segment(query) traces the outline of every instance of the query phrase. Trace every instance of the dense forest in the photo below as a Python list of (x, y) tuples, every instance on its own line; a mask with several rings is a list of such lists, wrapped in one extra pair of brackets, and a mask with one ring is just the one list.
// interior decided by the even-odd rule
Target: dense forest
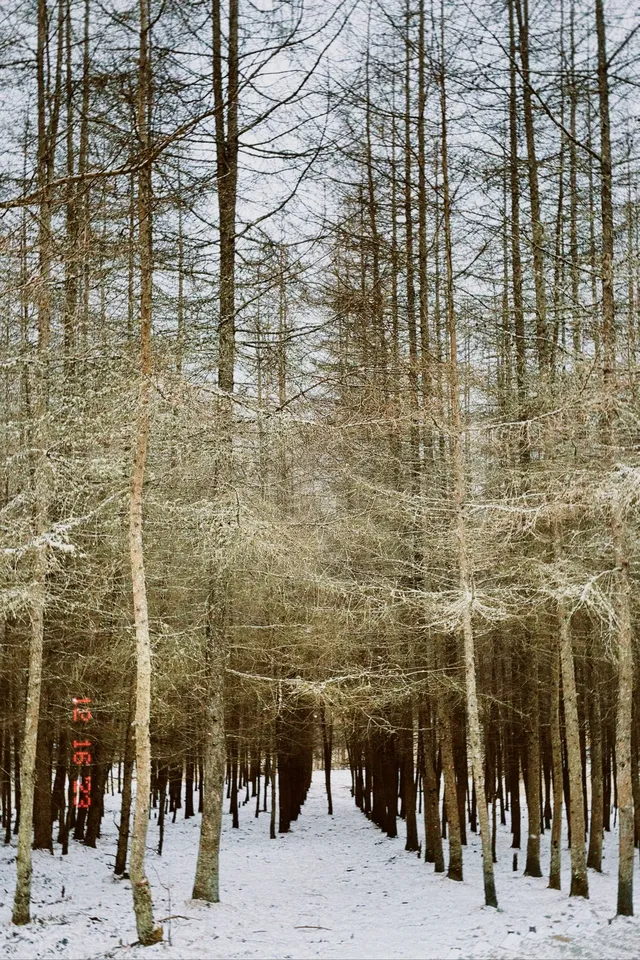
[(462, 882), (468, 833), (481, 838), (485, 904), (498, 907), (494, 868), (498, 825), (512, 832), (513, 869), (541, 878), (541, 845), (550, 844), (549, 887), (560, 890), (562, 857), (571, 857), (570, 895), (588, 898), (591, 871), (602, 871), (603, 835), (617, 829), (617, 914), (633, 915), (634, 850), (640, 845), (640, 659), (637, 645), (640, 470), (640, 163), (637, 132), (640, 41), (639, 11), (616, 0), (138, 0), (4, 0), (1, 6), (0, 319), (0, 779), (4, 844), (17, 844), (13, 924), (31, 921), (32, 848), (66, 853), (73, 842), (99, 847), (105, 792), (116, 785), (120, 800), (115, 875), (130, 877), (139, 943), (161, 940), (145, 858), (148, 845), (161, 845), (172, 816), (201, 816), (192, 898), (216, 903), (225, 889), (218, 859), (224, 809), (238, 828), (246, 800), (274, 839), (298, 818), (316, 766), (324, 765), (330, 814), (332, 765), (350, 768), (353, 802), (390, 838), (400, 834), (431, 870)]

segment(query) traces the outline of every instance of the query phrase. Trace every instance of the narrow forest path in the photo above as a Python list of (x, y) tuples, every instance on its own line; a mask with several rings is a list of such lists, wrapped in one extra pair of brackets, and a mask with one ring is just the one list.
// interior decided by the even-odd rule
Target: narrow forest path
[[(28, 928), (12, 928), (9, 921), (15, 869), (15, 848), (0, 848), (0, 956), (14, 958), (134, 958), (177, 960), (201, 958), (488, 958), (636, 958), (640, 953), (640, 920), (614, 920), (616, 883), (615, 836), (606, 836), (603, 875), (590, 874), (591, 901), (584, 902), (568, 899), (568, 874), (563, 870), (563, 893), (548, 891), (545, 881), (522, 877), (523, 856), (517, 874), (511, 871), (512, 853), (506, 828), (499, 834), (496, 876), (500, 912), (483, 906), (479, 843), (473, 835), (464, 853), (465, 883), (455, 885), (404, 850), (404, 839), (389, 840), (356, 810), (350, 795), (348, 771), (334, 773), (334, 817), (327, 816), (322, 771), (318, 771), (300, 819), (289, 834), (269, 841), (267, 816), (254, 817), (255, 800), (241, 808), (241, 830), (232, 830), (229, 816), (225, 816), (222, 859), (222, 904), (209, 906), (189, 900), (196, 858), (199, 817), (167, 824), (163, 858), (150, 849), (156, 842), (155, 820), (150, 823), (148, 869), (158, 919), (173, 915), (169, 945), (169, 922), (165, 920), (165, 943), (149, 948), (130, 946), (136, 939), (129, 882), (113, 880), (111, 871), (115, 852), (115, 800), (108, 795), (104, 834), (96, 851), (74, 844), (67, 859), (38, 851), (34, 856), (34, 921)], [(546, 867), (548, 832), (543, 839)], [(568, 867), (568, 853), (563, 849), (564, 867)], [(640, 913), (640, 897), (636, 895), (636, 913)]]

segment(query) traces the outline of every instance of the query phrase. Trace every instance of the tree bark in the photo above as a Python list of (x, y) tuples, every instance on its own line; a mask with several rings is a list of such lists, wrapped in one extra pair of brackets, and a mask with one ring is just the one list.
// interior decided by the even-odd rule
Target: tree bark
[(34, 829), (33, 848), (49, 850), (53, 855), (53, 829), (51, 782), (52, 747), (51, 729), (48, 704), (48, 690), (49, 684), (45, 683), (41, 698), (36, 755), (36, 784), (35, 782), (33, 825)]
[(404, 715), (403, 723), (407, 726), (401, 731), (402, 743), (402, 788), (406, 825), (406, 837), (405, 850), (414, 852), (419, 850), (416, 811), (416, 787), (414, 775), (414, 750), (413, 727), (413, 713), (410, 705)]
[(222, 817), (226, 755), (224, 729), (223, 685), (224, 661), (219, 644), (213, 644), (211, 624), (207, 624), (207, 690), (204, 708), (203, 787), (203, 807), (198, 854), (192, 898), (214, 903), (219, 901), (219, 852)]
[[(447, 819), (449, 823), (449, 861), (447, 873), (448, 878), (457, 881), (463, 881), (462, 845), (461, 841), (459, 819), (457, 815), (457, 792), (450, 725), (450, 720), (447, 707), (441, 700), (439, 704), (439, 722), (440, 743), (442, 755), (442, 771), (444, 779), (444, 796), (443, 813), (447, 810)], [(448, 811), (453, 811), (453, 816), (449, 815)]]
[(633, 787), (631, 761), (631, 738), (633, 691), (633, 633), (631, 613), (631, 586), (629, 574), (629, 554), (625, 533), (622, 507), (617, 501), (612, 510), (612, 530), (616, 563), (618, 614), (618, 697), (615, 746), (616, 754), (616, 779), (619, 828), (619, 857), (617, 915), (633, 916), (633, 875), (634, 841)]
[(325, 780), (328, 810), (328, 815), (333, 815), (333, 807), (331, 785), (332, 744), (332, 738), (331, 723), (327, 724), (326, 708), (323, 704), (321, 718)]
[(560, 670), (559, 657), (557, 653), (553, 657), (553, 677), (550, 726), (552, 765), (553, 803), (549, 886), (552, 889), (561, 890), (561, 853), (563, 786), (562, 753), (560, 719)]
[[(617, 914), (633, 916), (633, 872), (634, 826), (631, 760), (631, 738), (633, 683), (633, 633), (631, 611), (631, 587), (629, 575), (629, 553), (626, 530), (626, 518), (617, 493), (611, 509), (611, 531), (616, 567), (616, 586), (618, 615), (618, 700), (616, 723), (616, 783), (619, 817), (619, 858)], [(595, 0), (595, 11), (597, 40), (601, 146), (600, 155), (602, 229), (602, 322), (603, 374), (606, 402), (606, 439), (613, 450), (615, 348), (615, 308), (613, 278), (614, 238), (611, 143), (609, 104), (609, 80), (603, 0)]]
[(606, 30), (604, 16), (603, 0), (595, 0), (595, 8), (597, 43), (597, 68), (600, 117), (600, 174), (602, 229), (602, 257), (601, 261), (603, 373), (605, 384), (613, 376), (615, 364), (615, 314), (613, 272), (614, 248), (614, 233), (612, 187), (612, 171), (608, 66), (606, 50)]
[[(31, 851), (37, 742), (38, 719), (42, 678), (44, 599), (44, 583), (47, 565), (43, 547), (37, 549), (35, 563), (36, 581), (32, 590), (31, 614), (31, 628), (27, 704), (20, 769), (21, 801), (17, 853), (17, 880), (13, 906), (12, 921), (17, 925), (30, 923), (30, 907), (32, 864)], [(38, 526), (43, 527), (41, 515)]]
[(422, 770), (424, 793), (425, 851), (425, 860), (433, 861), (436, 874), (444, 872), (445, 868), (441, 833), (439, 819), (439, 792), (434, 760), (433, 735), (426, 725), (427, 711), (419, 713), (423, 733)]
[(31, 849), (36, 769), (36, 761), (43, 664), (45, 588), (48, 561), (47, 548), (43, 539), (48, 523), (47, 444), (45, 424), (48, 392), (48, 358), (51, 318), (51, 274), (52, 252), (50, 183), (53, 177), (61, 88), (63, 41), (63, 5), (59, 4), (58, 27), (58, 42), (53, 100), (50, 112), (47, 118), (48, 86), (46, 76), (49, 59), (47, 0), (37, 0), (37, 52), (36, 57), (38, 120), (38, 185), (41, 196), (38, 237), (39, 276), (37, 314), (38, 324), (38, 357), (34, 412), (36, 426), (31, 443), (37, 452), (33, 466), (34, 499), (35, 503), (33, 524), (34, 546), (33, 580), (29, 608), (31, 627), (26, 711), (20, 772), (21, 802), (16, 863), (17, 877), (12, 916), (13, 923), (20, 925), (30, 922), (30, 905), (32, 866)]
[(529, 51), (529, 23), (528, 0), (515, 0), (519, 31), (521, 65), (522, 67), (524, 120), (527, 149), (527, 165), (531, 213), (532, 247), (534, 267), (534, 279), (536, 310), (536, 334), (539, 368), (542, 373), (546, 371), (550, 354), (547, 336), (546, 303), (546, 289), (544, 269), (544, 228), (541, 213), (533, 108), (533, 96), (531, 86)]
[(582, 767), (574, 661), (570, 633), (570, 619), (563, 600), (558, 600), (558, 620), (561, 670), (566, 733), (567, 753), (569, 772), (571, 819), (571, 879), (570, 896), (589, 897), (585, 847), (585, 826), (582, 787)]
[(221, 0), (213, 0), (213, 88), (215, 113), (216, 165), (220, 244), (219, 327), (218, 384), (223, 391), (232, 393), (234, 386), (235, 344), (235, 272), (238, 141), (238, 89), (239, 85), (238, 34), (238, 0), (230, 0), (228, 14), (227, 53), (227, 89), (225, 98), (223, 83), (223, 63), (221, 9)]
[(445, 239), (446, 283), (446, 305), (450, 352), (449, 363), (450, 397), (453, 433), (452, 442), (454, 502), (455, 506), (455, 531), (460, 589), (463, 601), (462, 619), (469, 751), (474, 782), (476, 787), (482, 846), (485, 901), (488, 906), (497, 907), (488, 811), (485, 787), (484, 756), (481, 732), (476, 681), (476, 665), (475, 642), (472, 623), (473, 575), (467, 535), (466, 486), (464, 470), (457, 356), (457, 333), (455, 319), (451, 227), (451, 210), (448, 165), (447, 115), (444, 56), (444, 21), (442, 27), (442, 59), (440, 72), (441, 122), (441, 154), (443, 185), (443, 204)]
[(587, 865), (600, 873), (602, 870), (603, 822), (604, 795), (603, 790), (603, 767), (602, 724), (600, 704), (600, 695), (596, 664), (592, 668), (592, 682), (589, 715), (590, 749), (591, 803), (591, 811)]
[(520, 191), (518, 149), (518, 122), (517, 118), (518, 106), (517, 97), (516, 40), (514, 19), (513, 0), (509, 0), (510, 67), (509, 124), (509, 164), (510, 186), (511, 238), (511, 259), (515, 347), (516, 355), (516, 387), (521, 416), (525, 416), (524, 412), (526, 392), (526, 351), (521, 252), (520, 247)]
[(125, 874), (127, 857), (130, 828), (130, 818), (132, 795), (132, 781), (135, 752), (135, 731), (133, 723), (135, 712), (135, 699), (136, 685), (134, 680), (130, 691), (125, 734), (122, 795), (117, 849), (114, 872), (117, 877)]
[[(149, 799), (151, 783), (150, 710), (151, 702), (151, 653), (143, 542), (143, 490), (150, 426), (150, 380), (152, 369), (151, 347), (152, 275), (152, 230), (151, 221), (152, 181), (151, 156), (141, 167), (138, 178), (138, 228), (140, 271), (140, 370), (139, 405), (129, 505), (129, 537), (136, 645), (136, 700), (135, 723), (136, 755), (136, 790), (130, 862), (130, 873), (137, 930), (140, 943), (147, 945), (162, 940), (162, 927), (154, 927), (151, 891), (145, 871), (145, 853), (149, 814)], [(140, 44), (138, 90), (138, 126), (141, 151), (148, 154), (150, 147), (149, 122), (151, 87), (151, 67), (149, 59), (149, 0), (140, 0)]]
[(525, 876), (541, 877), (540, 856), (541, 805), (540, 798), (540, 743), (539, 700), (539, 673), (537, 652), (534, 647), (530, 653), (530, 676), (529, 699), (530, 707), (527, 727), (526, 778), (527, 815), (528, 821), (527, 848), (525, 871)]

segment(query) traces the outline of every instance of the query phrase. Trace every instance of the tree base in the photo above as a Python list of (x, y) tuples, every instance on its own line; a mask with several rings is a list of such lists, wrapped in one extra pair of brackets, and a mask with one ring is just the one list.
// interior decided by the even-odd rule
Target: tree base
[(633, 881), (619, 881), (618, 887), (617, 910), (617, 916), (634, 916), (633, 905)]

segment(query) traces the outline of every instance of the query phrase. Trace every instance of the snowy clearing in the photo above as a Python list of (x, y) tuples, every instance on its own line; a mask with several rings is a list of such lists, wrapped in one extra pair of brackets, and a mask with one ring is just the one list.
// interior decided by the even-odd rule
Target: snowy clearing
[[(301, 816), (290, 833), (269, 841), (267, 816), (254, 820), (254, 801), (241, 809), (241, 830), (232, 830), (230, 817), (225, 816), (221, 865), (223, 902), (213, 907), (191, 900), (200, 817), (166, 824), (164, 857), (156, 857), (154, 821), (149, 832), (148, 875), (152, 885), (156, 916), (164, 919), (165, 942), (149, 948), (137, 946), (129, 882), (113, 880), (112, 868), (115, 852), (116, 798), (107, 795), (103, 834), (96, 851), (73, 842), (68, 857), (34, 851), (34, 920), (29, 927), (15, 928), (9, 923), (15, 866), (15, 847), (1, 849), (2, 935), (0, 954), (8, 958), (68, 958), (72, 960), (127, 957), (174, 960), (210, 958), (467, 958), (636, 958), (640, 952), (640, 919), (611, 919), (616, 911), (616, 835), (606, 836), (604, 874), (590, 873), (591, 898), (588, 902), (569, 899), (569, 854), (564, 850), (563, 893), (547, 890), (547, 880), (522, 877), (524, 858), (520, 852), (518, 873), (513, 873), (508, 829), (500, 829), (496, 872), (500, 912), (483, 906), (480, 847), (473, 833), (464, 854), (465, 883), (457, 884), (433, 874), (432, 867), (404, 850), (404, 838), (388, 839), (356, 809), (351, 796), (349, 771), (336, 771), (333, 777), (335, 816), (327, 817), (322, 771), (317, 771)], [(545, 870), (548, 858), (548, 833), (543, 838)]]

